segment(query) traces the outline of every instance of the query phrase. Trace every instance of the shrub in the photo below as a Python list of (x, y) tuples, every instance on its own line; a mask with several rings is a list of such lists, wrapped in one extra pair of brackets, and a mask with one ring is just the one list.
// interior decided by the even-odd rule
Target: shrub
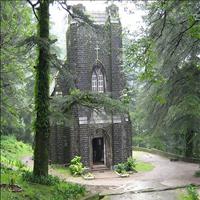
[(55, 185), (59, 183), (60, 183), (60, 181), (58, 177), (49, 175), (47, 176), (34, 176), (32, 172), (26, 171), (22, 174), (22, 179), (28, 182), (36, 183), (44, 185)]
[(126, 172), (126, 167), (124, 163), (120, 163), (116, 165), (115, 164), (114, 169), (115, 171), (120, 174), (125, 174)]
[(56, 189), (55, 196), (59, 199), (60, 196), (64, 196), (66, 200), (80, 199), (79, 198), (79, 197), (84, 196), (86, 191), (85, 187), (81, 186), (81, 185), (69, 183), (64, 183), (66, 184), (60, 184), (55, 187), (57, 187)]
[(199, 197), (196, 187), (192, 186), (194, 185), (189, 185), (187, 188), (187, 193), (189, 194), (182, 196), (184, 197), (180, 197), (184, 200), (199, 200)]
[(85, 169), (85, 168), (82, 162), (81, 163), (81, 158), (80, 156), (76, 156), (71, 160), (69, 168), (72, 175), (74, 176), (78, 176), (82, 175)]
[(199, 170), (195, 172), (195, 176), (198, 177), (200, 177), (200, 170)]
[(114, 166), (114, 170), (119, 173), (122, 174), (126, 173), (127, 172), (132, 171), (136, 172), (135, 168), (136, 166), (136, 160), (131, 157), (130, 156), (127, 160), (127, 162), (121, 163), (118, 164)]
[(124, 163), (125, 165), (125, 170), (128, 171), (137, 171), (135, 170), (136, 164), (136, 160), (131, 157), (130, 157), (126, 160), (128, 161)]

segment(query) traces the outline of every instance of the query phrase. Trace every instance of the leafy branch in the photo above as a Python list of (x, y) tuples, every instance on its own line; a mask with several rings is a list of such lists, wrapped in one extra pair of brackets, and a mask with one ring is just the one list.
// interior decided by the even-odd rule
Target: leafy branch
[[(91, 109), (100, 110), (102, 109), (102, 107), (106, 108), (106, 110), (116, 112), (123, 113), (128, 111), (127, 105), (124, 105), (122, 101), (110, 98), (110, 97), (104, 94), (89, 92), (91, 91), (85, 91), (83, 92), (77, 89), (73, 89), (68, 95), (61, 97), (52, 97), (51, 101), (52, 105), (52, 108), (54, 111), (58, 109), (58, 108), (64, 113), (65, 113), (69, 112), (72, 108), (73, 106), (78, 105), (86, 107)], [(58, 102), (60, 102), (60, 105), (58, 105)]]

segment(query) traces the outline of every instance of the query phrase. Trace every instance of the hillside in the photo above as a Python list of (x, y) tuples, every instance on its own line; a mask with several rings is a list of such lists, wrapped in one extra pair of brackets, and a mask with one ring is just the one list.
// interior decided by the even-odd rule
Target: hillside
[[(47, 185), (43, 185), (35, 183), (31, 183), (28, 181), (31, 175), (27, 168), (21, 163), (20, 159), (25, 156), (32, 154), (31, 146), (20, 141), (18, 141), (13, 137), (3, 136), (1, 139), (1, 199), (6, 200), (14, 199), (17, 200), (57, 200), (78, 199), (85, 194), (85, 188), (76, 184), (71, 184), (61, 181), (57, 178), (50, 176), (45, 180), (39, 179), (41, 180), (33, 180), (36, 181), (44, 181)], [(17, 192), (17, 189), (22, 190), (21, 192)], [(14, 190), (15, 192), (11, 191)]]

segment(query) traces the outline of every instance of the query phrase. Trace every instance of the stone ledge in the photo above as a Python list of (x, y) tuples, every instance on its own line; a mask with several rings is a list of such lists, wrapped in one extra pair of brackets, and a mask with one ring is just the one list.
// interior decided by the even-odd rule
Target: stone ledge
[(170, 159), (177, 159), (181, 161), (188, 162), (196, 163), (200, 163), (200, 159), (196, 158), (187, 158), (183, 156), (167, 152), (166, 152), (153, 148), (150, 149), (142, 147), (133, 146), (132, 149), (138, 151), (142, 151), (155, 154), (166, 157)]
[[(136, 190), (124, 191), (118, 190), (120, 191), (107, 191), (99, 193), (100, 198), (103, 198), (104, 196), (117, 195), (121, 195), (127, 193), (135, 194), (142, 193), (158, 192), (166, 191), (171, 190), (182, 189), (187, 187), (189, 185), (184, 185), (180, 186), (169, 187), (155, 188), (149, 188)], [(200, 184), (190, 184), (198, 188), (200, 188)]]
[(99, 194), (98, 193), (96, 194), (90, 194), (82, 198), (81, 200), (99, 200), (100, 198)]

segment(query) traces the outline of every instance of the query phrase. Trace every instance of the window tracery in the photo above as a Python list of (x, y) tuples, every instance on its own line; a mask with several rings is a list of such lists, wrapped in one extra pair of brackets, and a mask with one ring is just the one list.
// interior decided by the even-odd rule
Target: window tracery
[(92, 91), (93, 91), (100, 93), (104, 93), (105, 91), (105, 77), (101, 69), (99, 68), (97, 68), (93, 71), (92, 76)]

